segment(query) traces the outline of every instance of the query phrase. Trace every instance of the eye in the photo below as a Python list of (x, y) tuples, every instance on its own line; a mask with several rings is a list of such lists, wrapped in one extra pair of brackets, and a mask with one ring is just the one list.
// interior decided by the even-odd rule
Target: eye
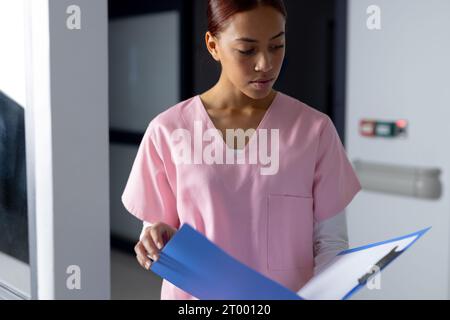
[(251, 55), (254, 51), (254, 49), (249, 49), (251, 50), (244, 51), (238, 50), (241, 54), (246, 55)]
[[(241, 51), (243, 50), (239, 50), (237, 51), (244, 55), (251, 55), (255, 50), (253, 49), (249, 49), (251, 50)], [(275, 50), (276, 50), (280, 49), (284, 47), (284, 45), (280, 45), (276, 46), (272, 46), (271, 48)]]

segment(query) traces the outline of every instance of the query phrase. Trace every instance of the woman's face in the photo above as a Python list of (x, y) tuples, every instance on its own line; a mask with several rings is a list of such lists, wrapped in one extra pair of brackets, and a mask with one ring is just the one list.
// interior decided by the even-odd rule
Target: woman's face
[[(278, 76), (282, 65), (285, 53), (285, 19), (283, 15), (272, 7), (262, 6), (253, 10), (239, 13), (232, 16), (229, 20), (226, 28), (219, 35), (218, 40), (207, 31), (206, 38), (208, 49), (215, 59), (222, 64), (222, 77), (226, 78), (230, 84), (248, 96), (258, 100), (266, 96), (271, 92), (272, 87)], [(266, 80), (273, 79), (268, 84), (264, 85), (252, 83), (256, 80)]]

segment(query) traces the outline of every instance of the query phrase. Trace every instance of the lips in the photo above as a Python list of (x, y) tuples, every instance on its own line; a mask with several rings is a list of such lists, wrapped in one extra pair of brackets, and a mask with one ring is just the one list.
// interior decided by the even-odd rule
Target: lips
[(273, 78), (269, 79), (261, 79), (253, 81), (250, 82), (252, 83), (265, 83), (269, 82), (273, 80)]

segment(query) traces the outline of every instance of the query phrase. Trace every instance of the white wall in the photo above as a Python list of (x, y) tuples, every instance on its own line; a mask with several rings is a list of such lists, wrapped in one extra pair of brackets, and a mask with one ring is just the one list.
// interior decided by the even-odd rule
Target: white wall
[[(442, 170), (443, 195), (437, 200), (427, 200), (372, 192), (364, 190), (354, 199), (348, 210), (349, 235), (352, 246), (378, 241), (409, 233), (432, 225), (431, 230), (410, 249), (382, 273), (381, 290), (365, 290), (354, 298), (393, 299), (428, 299), (449, 297), (449, 260), (450, 168), (449, 128), (450, 110), (449, 76), (450, 72), (450, 0), (379, 0), (375, 2), (367, 0), (350, 0), (348, 6), (348, 38), (346, 112), (346, 132), (347, 150), (350, 158), (397, 165), (438, 168)], [(408, 119), (409, 123), (409, 134), (407, 139), (364, 138), (358, 134), (358, 123), (363, 118), (386, 120)], [(366, 26), (367, 15), (366, 10), (373, 3), (381, 8), (381, 30), (369, 30)]]
[[(30, 194), (35, 217), (36, 255), (37, 299), (110, 299), (109, 196), (108, 119), (107, 79), (108, 75), (107, 36), (107, 0), (28, 0), (29, 35), (28, 76), (28, 95), (30, 110), (27, 115), (27, 150), (31, 150), (27, 169), (34, 188)], [(81, 10), (81, 30), (70, 30), (65, 26), (68, 15), (65, 10), (71, 5), (78, 5)], [(66, 272), (70, 265), (80, 266), (81, 275), (81, 289), (70, 290), (65, 284), (69, 276)]]
[(0, 37), (1, 41), (0, 60), (0, 89), (24, 108), (26, 99), (25, 76), (25, 31), (24, 6), (25, 0), (9, 1), (11, 0), (0, 0)]

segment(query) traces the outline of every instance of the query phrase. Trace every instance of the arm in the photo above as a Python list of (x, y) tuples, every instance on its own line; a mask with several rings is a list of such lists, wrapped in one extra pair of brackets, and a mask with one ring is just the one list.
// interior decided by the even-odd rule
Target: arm
[(313, 239), (314, 237), (314, 275), (315, 275), (325, 268), (338, 253), (343, 250), (348, 249), (348, 239), (345, 209), (334, 216), (321, 222), (314, 224)]

